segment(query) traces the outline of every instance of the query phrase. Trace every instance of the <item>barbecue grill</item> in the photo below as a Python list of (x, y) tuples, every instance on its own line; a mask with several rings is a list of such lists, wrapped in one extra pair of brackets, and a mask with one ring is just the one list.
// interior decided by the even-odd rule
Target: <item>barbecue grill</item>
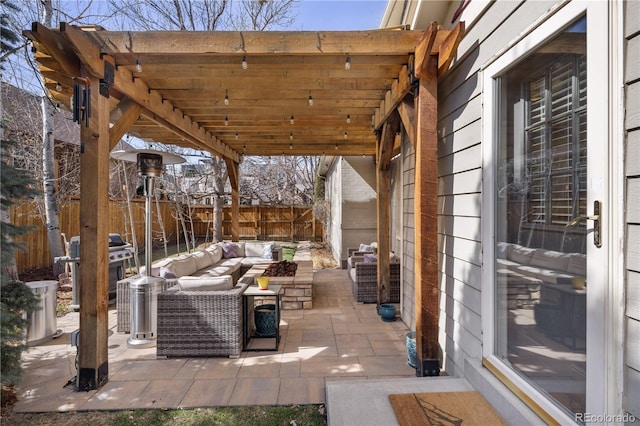
[[(132, 245), (123, 240), (119, 234), (111, 233), (109, 236), (109, 304), (115, 303), (116, 297), (117, 281), (125, 278), (125, 262), (133, 257), (133, 249)], [(72, 302), (70, 307), (75, 310), (79, 310), (80, 290), (81, 287), (79, 270), (80, 264), (80, 236), (75, 236), (70, 239), (69, 248), (69, 256), (57, 257), (54, 259), (56, 262), (71, 263), (72, 293)]]

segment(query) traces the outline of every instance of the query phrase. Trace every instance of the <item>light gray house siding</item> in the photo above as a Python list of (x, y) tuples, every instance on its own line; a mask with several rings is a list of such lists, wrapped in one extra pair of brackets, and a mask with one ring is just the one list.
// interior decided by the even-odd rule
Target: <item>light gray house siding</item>
[(627, 238), (626, 245), (626, 334), (625, 391), (624, 408), (636, 417), (640, 418), (640, 349), (640, 2), (628, 0), (625, 4), (625, 15), (624, 32), (626, 41), (625, 56), (625, 98), (626, 108), (625, 127), (627, 136), (625, 153), (626, 185)]
[(403, 243), (402, 250), (402, 259), (401, 314), (402, 320), (411, 330), (415, 330), (415, 218), (414, 214), (415, 168), (415, 151), (411, 143), (405, 139), (403, 143), (401, 156), (403, 177), (402, 182), (402, 213), (403, 217), (402, 236)]
[(484, 13), (467, 31), (458, 48), (456, 61), (453, 67), (439, 84), (438, 99), (438, 215), (440, 282), (440, 340), (444, 353), (444, 367), (449, 375), (463, 376), (466, 359), (480, 360), (482, 356), (481, 305), (481, 289), (482, 247), (481, 243), (482, 177), (482, 97), (480, 68), (485, 64), (511, 40), (515, 39), (522, 31), (546, 13), (556, 2), (501, 2), (491, 3)]

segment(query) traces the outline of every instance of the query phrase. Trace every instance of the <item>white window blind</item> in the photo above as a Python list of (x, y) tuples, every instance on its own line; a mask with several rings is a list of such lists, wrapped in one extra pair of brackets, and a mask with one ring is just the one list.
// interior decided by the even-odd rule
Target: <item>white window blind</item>
[(529, 185), (527, 222), (531, 223), (562, 226), (568, 223), (572, 218), (586, 214), (586, 61), (584, 55), (575, 55), (556, 60), (544, 73), (526, 82), (524, 89), (527, 101), (525, 139), (527, 148), (526, 171)]

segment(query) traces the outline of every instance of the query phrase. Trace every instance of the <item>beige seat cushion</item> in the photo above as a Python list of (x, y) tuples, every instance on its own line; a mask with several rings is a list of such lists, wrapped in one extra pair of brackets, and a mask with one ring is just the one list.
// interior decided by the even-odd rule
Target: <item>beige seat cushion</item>
[(233, 280), (231, 276), (225, 275), (226, 276), (210, 277), (203, 277), (186, 276), (178, 279), (178, 285), (180, 290), (185, 291), (205, 291), (228, 290), (233, 289)]

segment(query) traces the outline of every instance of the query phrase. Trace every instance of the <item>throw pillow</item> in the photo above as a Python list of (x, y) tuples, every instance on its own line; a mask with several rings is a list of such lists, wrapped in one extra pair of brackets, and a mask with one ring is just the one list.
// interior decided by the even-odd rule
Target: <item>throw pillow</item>
[(373, 254), (364, 254), (364, 262), (367, 263), (376, 263), (377, 261), (377, 255)]
[(238, 253), (238, 247), (236, 244), (230, 243), (222, 243), (221, 245), (223, 252), (223, 258), (232, 258), (237, 257)]
[(272, 258), (272, 251), (274, 248), (274, 244), (270, 243), (265, 245), (263, 249), (261, 257), (265, 259), (267, 259), (271, 260)]
[(360, 252), (373, 252), (371, 245), (363, 244), (361, 243), (358, 250)]
[(167, 279), (173, 279), (177, 278), (177, 277), (171, 265), (167, 265), (169, 266), (162, 266), (160, 267), (160, 271), (159, 273), (160, 277)]

